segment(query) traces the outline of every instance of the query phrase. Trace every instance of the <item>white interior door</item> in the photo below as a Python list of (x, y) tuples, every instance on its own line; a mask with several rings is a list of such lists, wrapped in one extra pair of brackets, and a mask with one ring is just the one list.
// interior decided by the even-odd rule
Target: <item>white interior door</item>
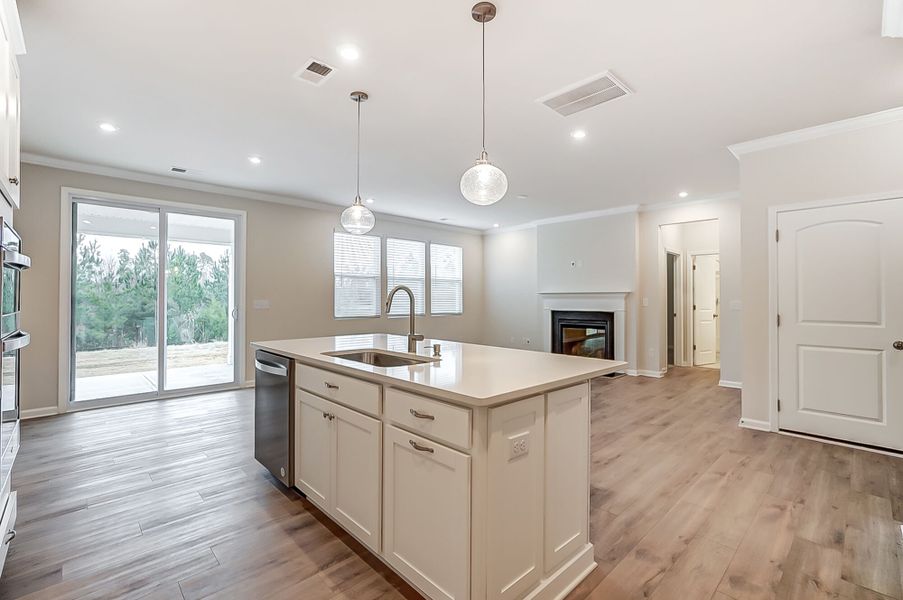
[(780, 324), (778, 331), (778, 397), (780, 402), (779, 425), (784, 429), (895, 449), (903, 449), (903, 343), (896, 344), (903, 336), (903, 199), (891, 200), (778, 213), (777, 277)]
[(711, 364), (717, 362), (717, 332), (715, 323), (717, 311), (717, 290), (716, 275), (718, 256), (713, 254), (693, 256), (693, 299), (694, 309), (693, 314), (694, 336), (694, 365), (700, 365)]

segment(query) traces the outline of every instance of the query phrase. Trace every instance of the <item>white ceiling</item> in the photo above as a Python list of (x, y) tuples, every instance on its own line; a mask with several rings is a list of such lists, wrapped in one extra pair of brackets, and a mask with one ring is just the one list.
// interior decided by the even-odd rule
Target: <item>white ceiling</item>
[[(272, 0), (156, 0), (152, 2), (19, 0), (28, 53), (21, 60), (23, 95), (23, 151), (47, 156), (159, 174), (176, 165), (190, 168), (189, 179), (343, 205), (354, 197), (355, 106), (347, 97), (355, 88), (371, 93), (363, 109), (362, 195), (375, 197), (374, 211), (482, 228), (627, 205), (678, 201), (677, 192), (687, 189), (690, 201), (737, 190), (738, 166), (726, 148), (729, 144), (903, 105), (903, 40), (881, 38), (881, 0), (684, 0), (680, 2), (628, 2), (612, 0), (498, 0), (499, 16), (487, 26), (488, 151), (509, 178), (509, 195), (493, 207), (470, 206), (459, 194), (459, 177), (480, 153), (480, 27), (470, 17), (471, 0), (400, 3), (331, 0), (327, 2)], [(637, 93), (565, 119), (534, 100), (610, 68)], [(338, 71), (320, 88), (291, 78), (310, 56), (332, 64)], [(347, 42), (358, 46), (362, 56), (355, 64), (342, 61), (336, 49)], [(107, 119), (122, 128), (115, 134), (101, 134), (96, 124)], [(589, 136), (576, 142), (568, 132), (583, 127)], [(264, 161), (256, 168), (246, 160), (253, 153)]]

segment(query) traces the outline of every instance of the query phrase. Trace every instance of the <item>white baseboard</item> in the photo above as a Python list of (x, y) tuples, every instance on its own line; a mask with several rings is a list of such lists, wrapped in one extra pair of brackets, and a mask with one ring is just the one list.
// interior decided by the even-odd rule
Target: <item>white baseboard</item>
[(58, 407), (42, 407), (42, 408), (23, 410), (20, 413), (20, 418), (24, 420), (49, 416), (60, 414)]
[(725, 380), (720, 380), (718, 385), (722, 387), (737, 389), (742, 389), (742, 382)]
[(255, 380), (251, 379), (253, 380), (248, 380), (241, 384), (241, 388), (254, 388), (255, 386)]
[(663, 371), (643, 370), (636, 370), (633, 374), (640, 376), (656, 378), (661, 378), (665, 376), (666, 371), (662, 370)]
[(765, 431), (771, 431), (771, 427), (769, 421), (763, 421), (744, 418), (741, 418), (738, 425), (742, 428)]

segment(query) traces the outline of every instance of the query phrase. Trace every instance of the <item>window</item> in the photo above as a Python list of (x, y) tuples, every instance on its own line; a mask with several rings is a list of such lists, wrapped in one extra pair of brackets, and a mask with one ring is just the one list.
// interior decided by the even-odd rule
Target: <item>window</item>
[[(387, 238), (386, 246), (387, 292), (398, 285), (404, 285), (410, 288), (414, 294), (415, 300), (415, 312), (419, 315), (425, 314), (425, 242)], [(389, 316), (408, 315), (410, 300), (405, 292), (400, 292), (394, 297), (392, 306)]]
[(431, 314), (461, 314), (463, 310), (463, 252), (461, 247), (431, 244), (430, 249), (431, 277)]
[(334, 237), (334, 316), (338, 318), (347, 317), (378, 317), (381, 313), (381, 294), (380, 289), (381, 267), (381, 239), (375, 236), (355, 235), (335, 232)]

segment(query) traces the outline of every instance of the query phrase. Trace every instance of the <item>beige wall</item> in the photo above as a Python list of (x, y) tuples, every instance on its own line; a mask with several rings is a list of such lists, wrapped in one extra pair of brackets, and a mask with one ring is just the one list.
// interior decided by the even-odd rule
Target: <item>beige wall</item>
[[(60, 238), (61, 187), (66, 187), (247, 211), (246, 295), (246, 341), (367, 332), (406, 333), (408, 320), (396, 318), (334, 320), (333, 316), (332, 235), (341, 210), (318, 210), (99, 176), (25, 164), (22, 170), (22, 206), (14, 219), (34, 266), (23, 279), (22, 296), (25, 305), (22, 327), (32, 333), (32, 344), (22, 358), (22, 408), (25, 415), (58, 406)], [(477, 342), (482, 340), (483, 282), (482, 235), (378, 217), (377, 233), (463, 246), (464, 252), (464, 316), (419, 317), (417, 329), (431, 337)], [(267, 310), (253, 310), (253, 299), (269, 299), (273, 305)], [(247, 349), (245, 379), (254, 377)]]
[(538, 294), (537, 271), (537, 230), (534, 226), (523, 229), (506, 231), (484, 236), (484, 310), (485, 331), (484, 344), (538, 350), (542, 350), (541, 305)]
[(830, 135), (742, 155), (740, 161), (740, 190), (742, 210), (743, 298), (744, 307), (743, 330), (744, 342), (742, 412), (744, 419), (765, 422), (769, 420), (769, 371), (768, 330), (772, 327), (768, 315), (769, 282), (768, 263), (768, 248), (771, 241), (768, 229), (769, 207), (882, 193), (903, 195), (903, 170), (900, 159), (903, 154), (903, 122), (898, 121)]

